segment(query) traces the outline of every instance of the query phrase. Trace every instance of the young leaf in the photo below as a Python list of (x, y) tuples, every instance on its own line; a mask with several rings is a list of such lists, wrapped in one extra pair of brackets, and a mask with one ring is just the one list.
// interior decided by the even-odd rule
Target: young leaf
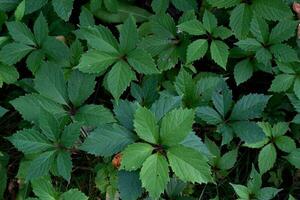
[(164, 116), (162, 120), (160, 131), (160, 135), (162, 144), (166, 145), (171, 146), (178, 144), (186, 138), (188, 134), (192, 131), (192, 125), (194, 121), (194, 111), (189, 109), (185, 109), (179, 108), (180, 109), (175, 109), (171, 111)]
[(122, 158), (121, 169), (126, 169), (124, 170), (131, 171), (136, 170), (140, 168), (145, 160), (152, 154), (153, 148), (152, 146), (146, 143), (133, 143), (135, 144), (128, 145), (128, 146), (122, 153)]
[(142, 182), (142, 186), (149, 192), (151, 198), (156, 199), (157, 199), (164, 190), (166, 186), (169, 181), (169, 172), (168, 163), (165, 157), (159, 154), (154, 154), (149, 157), (146, 160), (143, 164), (140, 174), (140, 178)]
[(114, 65), (108, 74), (107, 78), (107, 82), (108, 88), (112, 95), (113, 95), (114, 99), (118, 100), (124, 91), (125, 91), (132, 81), (136, 79), (136, 76), (134, 72), (127, 63), (128, 62), (120, 61), (115, 64)]
[(159, 129), (154, 115), (151, 111), (146, 108), (142, 107), (139, 107), (136, 112), (134, 116), (134, 126), (138, 136), (142, 139), (150, 143), (157, 144), (159, 141)]
[(230, 183), (230, 184), (233, 188), (235, 192), (238, 196), (239, 198), (244, 199), (249, 199), (250, 192), (249, 192), (248, 188), (242, 185), (239, 185)]
[(167, 151), (167, 156), (171, 167), (174, 172), (181, 180), (186, 181), (201, 183), (205, 183), (213, 181), (212, 180), (210, 168), (205, 157), (197, 151), (183, 146), (174, 146)]

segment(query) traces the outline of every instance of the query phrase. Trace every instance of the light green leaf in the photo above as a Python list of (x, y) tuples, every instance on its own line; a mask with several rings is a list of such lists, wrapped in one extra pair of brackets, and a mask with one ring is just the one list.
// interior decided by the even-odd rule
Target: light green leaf
[(118, 100), (120, 97), (130, 84), (131, 82), (132, 81), (136, 79), (136, 76), (134, 72), (127, 63), (121, 60), (115, 64), (114, 65), (108, 74), (107, 79), (107, 86), (111, 94), (113, 95), (114, 99)]
[(140, 178), (142, 182), (142, 186), (149, 192), (151, 198), (156, 199), (157, 199), (164, 190), (167, 185), (169, 181), (169, 172), (168, 163), (166, 159), (163, 155), (158, 154), (154, 154), (149, 157), (146, 160), (143, 164), (140, 174)]
[(30, 45), (35, 46), (35, 41), (33, 33), (30, 30), (26, 25), (22, 23), (17, 21), (12, 21), (14, 22), (8, 22), (6, 23), (9, 33), (15, 41), (25, 45)]
[(42, 200), (56, 200), (57, 193), (54, 188), (51, 182), (51, 178), (48, 176), (47, 176), (37, 179), (31, 181), (32, 186), (34, 194)]
[(208, 43), (207, 40), (201, 39), (200, 39), (193, 41), (187, 48), (187, 58), (186, 62), (189, 63), (190, 63), (203, 57), (207, 51), (208, 47)]
[(8, 138), (8, 139), (18, 150), (23, 152), (24, 154), (39, 153), (50, 149), (55, 147), (47, 140), (47, 138), (37, 131), (33, 129), (24, 129), (22, 130), (17, 132)]
[(289, 123), (287, 122), (279, 122), (275, 124), (274, 124), (272, 128), (272, 136), (275, 137), (281, 136), (285, 134), (289, 131)]
[(121, 169), (125, 169), (127, 171), (131, 171), (139, 169), (147, 158), (152, 154), (153, 148), (152, 146), (146, 143), (133, 143), (135, 144), (128, 145), (128, 147), (122, 152), (122, 156)]
[(212, 180), (210, 168), (207, 162), (207, 158), (205, 158), (202, 154), (197, 151), (193, 149), (182, 146), (177, 146), (170, 148), (167, 152), (167, 156), (171, 167), (174, 172), (181, 180), (185, 181), (189, 181), (193, 183), (197, 182), (198, 183), (204, 183), (211, 182)]
[(229, 53), (228, 49), (230, 48), (223, 42), (218, 40), (213, 40), (210, 47), (211, 55), (212, 59), (220, 66), (224, 69), (226, 70), (227, 61), (228, 59)]
[(228, 170), (232, 168), (236, 162), (238, 153), (238, 151), (236, 148), (235, 150), (229, 151), (223, 155), (220, 159), (218, 163), (218, 167), (223, 170)]
[(68, 21), (70, 16), (71, 16), (72, 10), (73, 8), (73, 4), (74, 0), (53, 0), (52, 3), (54, 10), (58, 16), (64, 20), (64, 21)]
[(232, 10), (230, 17), (230, 24), (229, 24), (235, 35), (238, 39), (242, 39), (246, 38), (249, 32), (250, 23), (252, 18), (252, 11), (250, 6), (244, 3), (240, 4)]
[(258, 192), (257, 195), (257, 199), (265, 200), (270, 199), (271, 199), (275, 198), (277, 194), (282, 190), (280, 189), (278, 189), (270, 187), (263, 187), (265, 188), (261, 188)]
[(155, 63), (150, 54), (149, 54), (145, 51), (141, 49), (135, 49), (128, 54), (127, 59), (128, 63), (139, 73), (142, 73), (147, 75), (150, 74), (154, 74), (159, 73), (158, 69), (156, 67)]
[(151, 143), (156, 144), (159, 142), (159, 127), (158, 127), (156, 119), (154, 115), (151, 111), (144, 107), (139, 107), (136, 111), (136, 112), (134, 116), (134, 126), (138, 136), (142, 139), (146, 141)]
[(239, 185), (230, 183), (230, 184), (233, 188), (236, 194), (237, 194), (239, 198), (247, 200), (249, 199), (250, 192), (247, 187), (246, 187), (243, 185)]
[(162, 120), (160, 131), (160, 135), (162, 144), (166, 145), (171, 146), (178, 144), (183, 141), (192, 130), (192, 125), (194, 121), (194, 111), (190, 109), (186, 109), (180, 108), (179, 109), (175, 109), (171, 111), (164, 116)]
[(81, 146), (80, 149), (92, 154), (99, 156), (110, 156), (121, 151), (129, 144), (133, 143), (134, 139), (133, 134), (126, 129), (119, 125), (115, 124), (106, 124), (108, 125), (104, 125), (100, 126), (89, 134), (89, 135)]
[(81, 8), (81, 12), (79, 17), (80, 25), (81, 26), (93, 26), (95, 25), (95, 21), (93, 15), (90, 10), (83, 6)]
[(258, 158), (258, 162), (260, 173), (263, 174), (269, 170), (274, 166), (276, 160), (276, 156), (277, 156), (276, 150), (273, 144), (269, 144), (263, 148), (260, 152)]

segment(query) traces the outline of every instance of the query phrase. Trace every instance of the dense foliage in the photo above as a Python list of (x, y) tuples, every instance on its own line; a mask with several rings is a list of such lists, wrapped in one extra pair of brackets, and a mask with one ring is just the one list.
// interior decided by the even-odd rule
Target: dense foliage
[(300, 5), (290, 0), (131, 0), (0, 0), (0, 125), (1, 129), (0, 152), (0, 199), (54, 200), (119, 199), (125, 200), (146, 199), (214, 200), (249, 199), (268, 200), (274, 199), (287, 200), (300, 199), (300, 48), (297, 13), (300, 17)]

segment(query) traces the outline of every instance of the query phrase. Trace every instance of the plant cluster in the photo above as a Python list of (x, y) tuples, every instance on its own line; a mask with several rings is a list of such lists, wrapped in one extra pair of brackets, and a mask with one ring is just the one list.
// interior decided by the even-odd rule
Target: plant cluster
[(1, 129), (0, 152), (0, 199), (37, 200), (64, 200), (111, 199), (134, 200), (138, 199), (221, 200), (239, 199), (243, 200), (300, 199), (300, 30), (299, 26), (300, 4), (289, 0), (201, 0), (0, 0), (0, 125)]

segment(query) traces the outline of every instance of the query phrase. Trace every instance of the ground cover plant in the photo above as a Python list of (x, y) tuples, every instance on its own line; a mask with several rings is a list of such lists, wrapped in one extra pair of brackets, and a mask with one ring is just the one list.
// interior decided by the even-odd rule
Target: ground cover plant
[(300, 2), (291, 0), (83, 0), (0, 0), (0, 199), (27, 200), (89, 200), (111, 199), (134, 200), (138, 199), (203, 200), (273, 200), (291, 200), (300, 199), (300, 30)]

